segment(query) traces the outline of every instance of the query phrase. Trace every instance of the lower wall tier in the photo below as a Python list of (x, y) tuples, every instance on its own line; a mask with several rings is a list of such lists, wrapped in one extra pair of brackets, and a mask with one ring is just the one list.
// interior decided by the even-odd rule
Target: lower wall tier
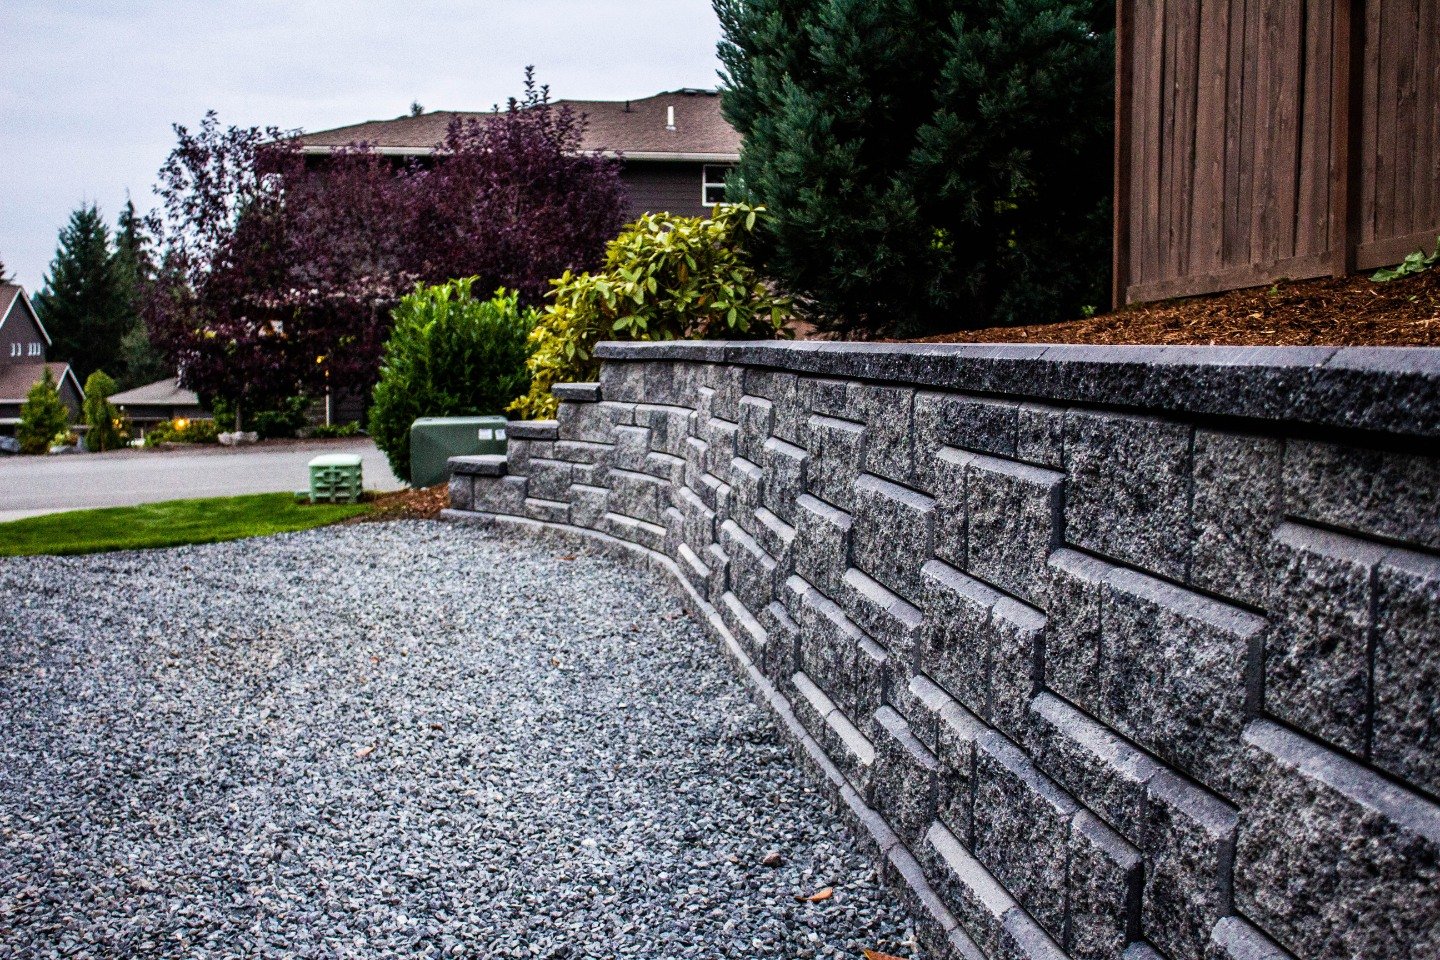
[[(677, 585), (789, 729), (888, 876), (927, 920), (931, 956), (1197, 960), (1440, 956), (1440, 466), (1433, 435), (1434, 362), (1426, 351), (1185, 354), (1191, 393), (1173, 384), (1178, 367), (1136, 371), (1136, 350), (1110, 368), (1082, 349), (1085, 377), (1067, 374), (1065, 350), (1019, 359), (990, 351), (868, 347), (863, 365), (845, 348), (671, 345), (608, 347), (600, 385), (561, 385), (558, 420), (511, 424), (508, 458), (461, 458), (451, 481), (452, 516), (585, 537), (643, 557)], [(1270, 383), (1310, 383), (1308, 396), (1245, 406)], [(1380, 418), (1371, 399), (1385, 386), (1412, 399)], [(1326, 364), (1355, 389), (1325, 392)]]

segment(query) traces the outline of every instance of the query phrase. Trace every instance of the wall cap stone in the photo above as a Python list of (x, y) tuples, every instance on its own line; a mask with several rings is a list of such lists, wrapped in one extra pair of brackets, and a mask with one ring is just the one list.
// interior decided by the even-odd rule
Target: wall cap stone
[(597, 382), (573, 382), (571, 383), (557, 383), (552, 385), (551, 392), (553, 396), (563, 401), (580, 402), (599, 402), (601, 398), (601, 385)]
[(494, 477), (506, 476), (507, 470), (507, 457), (503, 455), (469, 455), (449, 458), (447, 462), (452, 475), (464, 475)]
[(1234, 417), (1440, 439), (1440, 349), (1420, 347), (1222, 347), (1203, 346), (968, 344), (886, 344), (810, 341), (673, 341), (652, 343), (608, 342), (597, 345), (595, 356), (603, 361), (670, 360), (733, 364), (832, 377), (844, 377), (985, 394), (1020, 395), (1036, 399), (1209, 416)]
[(537, 440), (554, 440), (558, 438), (558, 421), (551, 419), (546, 420), (513, 420), (508, 422), (506, 427), (509, 438), (514, 439)]

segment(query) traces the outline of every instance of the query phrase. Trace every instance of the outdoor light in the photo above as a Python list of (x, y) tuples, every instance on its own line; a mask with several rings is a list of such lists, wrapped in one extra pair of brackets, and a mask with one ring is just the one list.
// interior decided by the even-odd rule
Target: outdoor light
[(178, 430), (182, 430), (182, 431), (188, 427), (188, 419), (184, 418), (177, 418), (174, 422), (174, 427)]

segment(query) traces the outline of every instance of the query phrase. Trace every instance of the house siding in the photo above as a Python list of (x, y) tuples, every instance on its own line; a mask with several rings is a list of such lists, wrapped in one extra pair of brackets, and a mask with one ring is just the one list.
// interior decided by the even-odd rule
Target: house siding
[[(11, 306), (8, 315), (0, 326), (0, 364), (43, 362), (46, 358), (46, 349), (43, 335), (20, 298), (16, 297)], [(31, 344), (39, 344), (39, 354), (29, 353)], [(12, 356), (12, 349), (18, 343), (22, 352), (17, 356)]]
[(703, 206), (701, 193), (703, 164), (691, 161), (627, 161), (622, 170), (622, 180), (628, 192), (627, 216), (632, 220), (646, 213), (666, 212), (684, 216), (708, 216), (711, 208)]

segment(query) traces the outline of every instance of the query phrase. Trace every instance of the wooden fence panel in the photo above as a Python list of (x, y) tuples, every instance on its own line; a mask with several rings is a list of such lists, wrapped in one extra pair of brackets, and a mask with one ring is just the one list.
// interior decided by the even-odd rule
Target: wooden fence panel
[(1395, 261), (1440, 235), (1440, 0), (1119, 0), (1117, 12), (1117, 112), (1115, 272), (1116, 302), (1158, 299), (1371, 267)]

